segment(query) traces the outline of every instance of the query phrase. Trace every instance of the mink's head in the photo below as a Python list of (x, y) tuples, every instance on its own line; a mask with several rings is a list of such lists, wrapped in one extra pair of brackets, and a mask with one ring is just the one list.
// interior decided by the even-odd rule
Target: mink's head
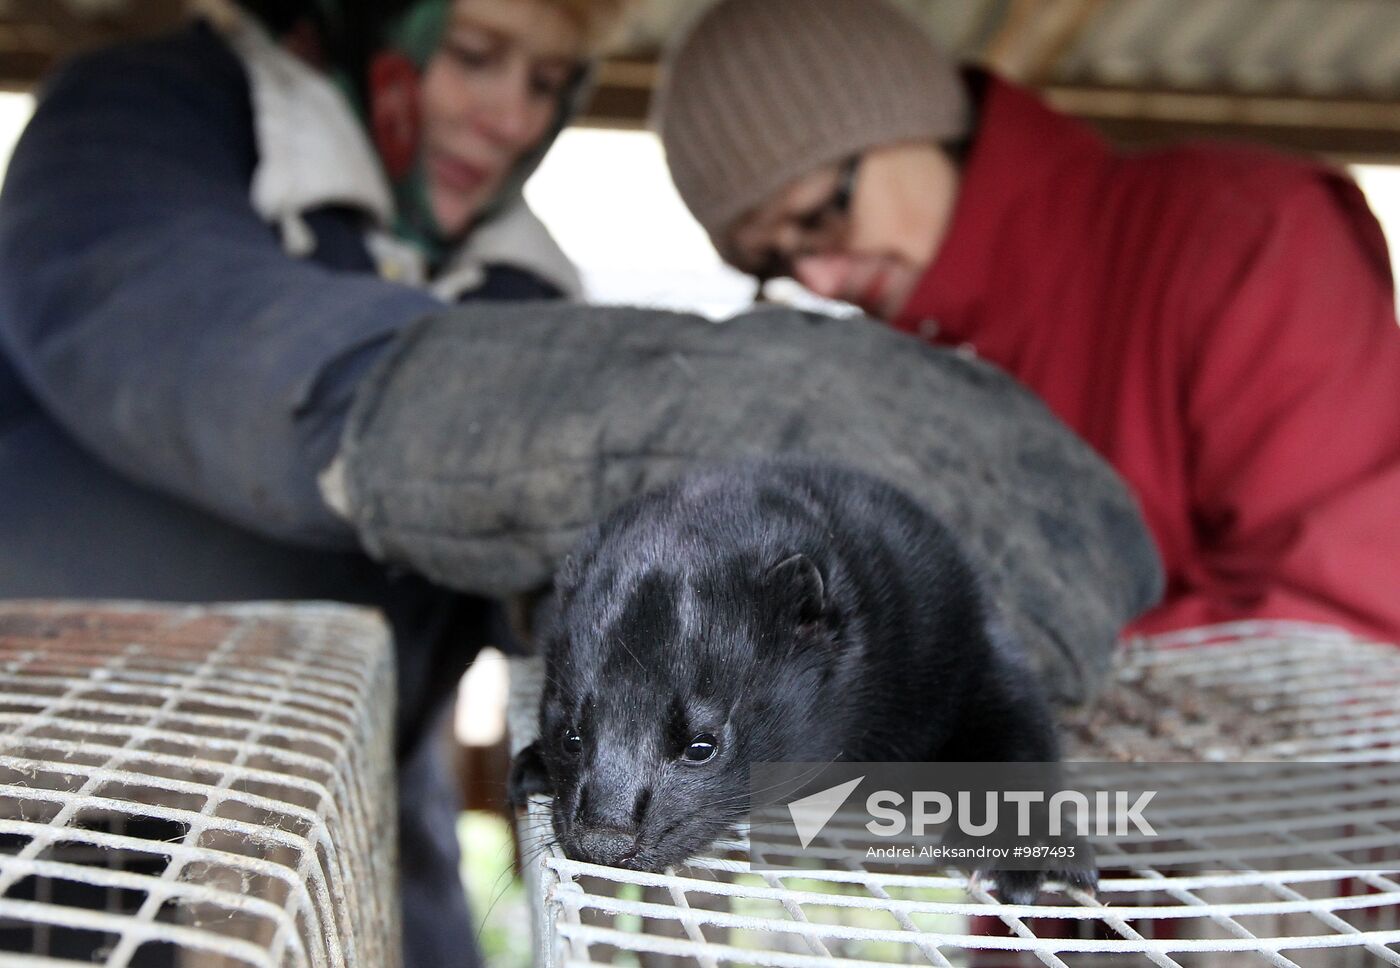
[(660, 540), (622, 539), (627, 554), (615, 554), (607, 540), (584, 549), (558, 575), (556, 606), (548, 637), (540, 738), (520, 759), (544, 775), (536, 788), (553, 794), (553, 827), (566, 854), (578, 859), (654, 872), (698, 853), (742, 819), (748, 809), (750, 762), (829, 760), (839, 754), (849, 693), (841, 684), (856, 660), (840, 607), (836, 607), (828, 579), (814, 556), (789, 548), (734, 547), (723, 558), (699, 534), (668, 533)]

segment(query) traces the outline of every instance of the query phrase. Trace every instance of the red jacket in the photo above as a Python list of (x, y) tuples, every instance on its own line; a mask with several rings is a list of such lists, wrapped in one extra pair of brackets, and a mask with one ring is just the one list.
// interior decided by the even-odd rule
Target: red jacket
[(1139, 498), (1168, 570), (1167, 599), (1134, 626), (1140, 632), (1245, 618), (1278, 617), (1324, 621), (1400, 643), (1400, 336), (1384, 239), (1359, 190), (1344, 176), (1311, 163), (1240, 147), (1188, 146), (1132, 156), (1113, 153), (1090, 129), (1047, 108), (1026, 91), (990, 78), (947, 238), (895, 325), (941, 344), (967, 344), (1029, 385), (1123, 474)]

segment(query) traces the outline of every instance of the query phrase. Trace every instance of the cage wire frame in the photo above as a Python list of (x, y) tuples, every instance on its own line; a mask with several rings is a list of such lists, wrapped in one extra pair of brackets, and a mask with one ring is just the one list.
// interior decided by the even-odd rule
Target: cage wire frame
[[(952, 870), (933, 876), (887, 873), (850, 860), (851, 852), (836, 850), (866, 836), (863, 827), (838, 815), (821, 834), (832, 849), (829, 868), (754, 873), (743, 836), (722, 842), (678, 871), (650, 875), (566, 859), (551, 838), (546, 800), (536, 799), (518, 821), (533, 909), (537, 963), (548, 967), (608, 964), (872, 968), (894, 962), (949, 966), (1074, 965), (1197, 968), (1400, 966), (1400, 881), (1394, 871), (1358, 870), (1345, 854), (1400, 840), (1400, 814), (1362, 814), (1344, 842), (1318, 846), (1285, 823), (1261, 824), (1247, 802), (1214, 803), (1211, 789), (1177, 791), (1179, 803), (1213, 809), (1218, 822), (1177, 850), (1175, 861), (1231, 860), (1231, 848), (1212, 831), (1265, 831), (1279, 857), (1294, 849), (1330, 869), (1274, 870), (1236, 856), (1229, 872), (1185, 873), (1148, 856), (1128, 871), (1105, 872), (1094, 894), (1052, 884), (1034, 905), (1002, 904), (984, 883)], [(1093, 710), (1067, 719), (1069, 758), (1082, 761), (1296, 761), (1382, 764), (1392, 782), (1400, 769), (1400, 649), (1323, 626), (1292, 622), (1240, 622), (1134, 640), (1121, 649), (1111, 683)], [(534, 736), (541, 670), (532, 660), (512, 665), (511, 727), (517, 749)], [(1295, 816), (1322, 810), (1330, 792), (1262, 790), (1258, 802), (1287, 801)]]
[(394, 673), (387, 629), (370, 611), (320, 603), (203, 607), (116, 603), (0, 602), (0, 965), (98, 964), (116, 968), (169, 965), (184, 968), (393, 968), (400, 963), (392, 735)]

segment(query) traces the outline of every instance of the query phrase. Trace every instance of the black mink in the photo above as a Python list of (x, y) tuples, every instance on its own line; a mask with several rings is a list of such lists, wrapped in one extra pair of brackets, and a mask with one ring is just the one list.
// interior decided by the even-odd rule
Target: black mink
[[(765, 761), (1055, 761), (1060, 753), (1049, 705), (1018, 644), (1001, 628), (986, 604), (976, 575), (952, 534), (903, 492), (869, 474), (809, 459), (755, 460), (696, 472), (623, 505), (594, 528), (559, 571), (551, 616), (544, 629), (546, 671), (538, 740), (521, 752), (512, 774), (513, 799), (539, 791), (553, 795), (553, 826), (566, 855), (593, 862), (654, 871), (682, 862), (731, 829), (748, 811), (748, 764)], [(1044, 875), (1022, 870), (997, 877), (1004, 899), (1033, 900)], [(1091, 872), (1062, 875), (1087, 886)]]

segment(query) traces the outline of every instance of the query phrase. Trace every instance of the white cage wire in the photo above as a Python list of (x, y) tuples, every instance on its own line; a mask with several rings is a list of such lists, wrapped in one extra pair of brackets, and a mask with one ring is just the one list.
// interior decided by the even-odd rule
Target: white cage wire
[[(1393, 872), (1359, 870), (1348, 859), (1371, 844), (1400, 842), (1400, 818), (1393, 809), (1353, 825), (1345, 842), (1329, 844), (1332, 869), (1276, 870), (1231, 860), (1229, 873), (1189, 873), (1147, 857), (1128, 871), (1105, 872), (1096, 894), (1053, 886), (1033, 905), (1004, 905), (983, 885), (951, 870), (940, 876), (897, 875), (845, 859), (850, 853), (833, 850), (829, 869), (758, 873), (750, 870), (746, 840), (722, 843), (681, 870), (655, 875), (574, 862), (552, 846), (546, 804), (536, 800), (520, 822), (533, 898), (538, 961), (544, 965), (640, 964), (644, 965), (883, 966), (892, 963), (977, 966), (1252, 966), (1400, 966), (1400, 883)], [(1257, 622), (1213, 627), (1133, 642), (1121, 652), (1114, 682), (1093, 711), (1066, 723), (1072, 758), (1084, 761), (1260, 760), (1400, 763), (1400, 649), (1305, 623)], [(1223, 833), (1242, 824), (1268, 831), (1277, 854), (1294, 848), (1314, 858), (1319, 846), (1296, 837), (1287, 823), (1260, 828), (1248, 801), (1215, 802), (1208, 789), (1195, 789), (1185, 799), (1219, 812), (1193, 843), (1172, 845), (1179, 862), (1230, 857)], [(539, 668), (520, 662), (513, 672), (512, 726), (518, 743), (532, 736)], [(1258, 804), (1286, 801), (1294, 818), (1322, 810), (1317, 797), (1263, 788), (1253, 792)], [(841, 847), (862, 832), (838, 817), (821, 835)]]
[(101, 964), (115, 968), (179, 968), (394, 966), (399, 960), (392, 756), (393, 671), (386, 629), (370, 612), (321, 604), (203, 607), (0, 602), (0, 966)]

